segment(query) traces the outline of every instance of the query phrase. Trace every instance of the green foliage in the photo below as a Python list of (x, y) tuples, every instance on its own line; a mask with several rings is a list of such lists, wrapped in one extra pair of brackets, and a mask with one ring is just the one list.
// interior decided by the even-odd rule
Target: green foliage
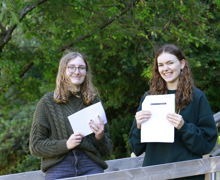
[[(125, 153), (126, 154), (130, 154), (131, 153), (129, 148), (128, 141), (128, 133), (130, 129), (132, 120), (133, 120), (133, 116), (132, 118), (131, 115), (127, 115), (127, 118), (126, 116), (120, 117), (120, 116), (116, 119), (112, 119), (111, 127), (110, 130), (111, 134), (111, 138), (114, 143), (114, 150), (115, 158), (123, 157)], [(120, 145), (123, 144), (123, 146)]]
[(0, 151), (0, 160), (1, 162), (0, 167), (1, 171), (0, 174), (4, 174), (22, 171), (31, 170), (34, 168), (39, 168), (39, 160), (37, 160), (31, 156), (29, 154), (28, 144), (29, 136), (30, 129), (32, 121), (32, 117), (35, 107), (35, 103), (31, 103), (31, 104), (24, 105), (19, 107), (15, 107), (11, 109), (10, 114), (5, 115), (5, 120), (1, 119), (0, 122), (0, 133), (1, 131), (0, 138), (0, 144), (1, 142)]
[[(32, 157), (28, 149), (28, 138), (35, 104), (43, 94), (54, 89), (58, 63), (65, 46), (87, 54), (94, 76), (94, 82), (98, 89), (105, 107), (110, 127), (110, 131), (114, 146), (114, 151), (110, 158), (119, 158), (129, 156), (130, 152), (128, 138), (130, 127), (141, 96), (148, 88), (148, 82), (152, 74), (151, 73), (154, 51), (159, 45), (166, 43), (174, 43), (182, 47), (192, 68), (196, 85), (206, 93), (214, 112), (219, 111), (220, 101), (218, 94), (220, 90), (220, 22), (220, 6), (219, 1), (178, 0), (138, 1), (134, 4), (130, 5), (134, 0), (125, 1), (101, 0), (94, 1), (82, 0), (49, 0), (33, 9), (21, 20), (19, 19), (22, 9), (31, 5), (38, 0), (12, 1), (2, 0), (0, 4), (0, 56), (0, 141), (0, 174), (4, 174), (39, 169), (39, 159)], [(10, 40), (5, 46), (1, 46), (6, 36), (6, 31), (15, 24), (17, 25)]]
[(218, 139), (217, 143), (220, 144), (220, 135), (218, 135)]
[(6, 173), (11, 172), (9, 173), (14, 173), (28, 171), (32, 171), (34, 169), (38, 170), (39, 168), (40, 170), (40, 159), (33, 156), (29, 154), (25, 154), (27, 155), (23, 155), (20, 159), (20, 161), (16, 160), (15, 164), (11, 167), (10, 171), (5, 171)]

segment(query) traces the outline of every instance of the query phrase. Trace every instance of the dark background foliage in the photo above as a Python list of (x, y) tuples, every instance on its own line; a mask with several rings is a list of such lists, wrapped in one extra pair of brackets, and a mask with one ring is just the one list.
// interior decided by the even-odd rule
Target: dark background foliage
[(193, 72), (196, 85), (205, 92), (214, 112), (218, 112), (220, 105), (220, 26), (220, 4), (218, 0), (156, 0), (132, 0), (126, 1), (114, 0), (64, 0), (15, 0), (11, 1), (1, 0), (0, 5), (0, 145), (0, 174), (5, 174), (39, 169), (39, 159), (31, 156), (28, 149), (28, 140), (33, 114), (36, 104), (43, 94), (54, 89), (57, 70), (59, 60), (64, 50), (70, 48), (86, 54), (93, 70), (94, 82), (98, 89), (105, 107), (110, 127), (111, 137), (114, 144), (114, 151), (110, 159), (130, 156), (128, 141), (129, 130), (140, 98), (148, 88), (148, 82), (151, 75), (151, 67), (153, 60), (154, 50), (160, 45), (167, 43), (175, 43), (183, 49), (190, 63)]

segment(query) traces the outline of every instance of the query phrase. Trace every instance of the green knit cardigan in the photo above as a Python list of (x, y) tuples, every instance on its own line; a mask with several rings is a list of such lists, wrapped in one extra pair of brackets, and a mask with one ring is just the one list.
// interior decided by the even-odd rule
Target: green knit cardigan
[[(44, 172), (54, 165), (63, 160), (70, 150), (67, 149), (66, 142), (67, 140), (73, 132), (71, 126), (67, 117), (72, 114), (88, 106), (83, 103), (82, 99), (72, 95), (67, 103), (63, 103), (57, 104), (53, 99), (53, 91), (44, 95), (38, 103), (34, 114), (32, 126), (30, 134), (29, 144), (29, 148), (32, 155), (36, 156), (41, 158), (41, 170)], [(104, 132), (104, 136), (101, 140), (97, 140), (94, 135), (94, 133), (84, 137), (81, 143), (75, 148), (81, 150), (104, 169), (108, 167), (103, 158), (108, 155), (112, 152), (112, 143), (109, 134), (108, 130), (108, 126), (106, 123)], [(92, 104), (93, 104), (99, 101), (97, 98)]]

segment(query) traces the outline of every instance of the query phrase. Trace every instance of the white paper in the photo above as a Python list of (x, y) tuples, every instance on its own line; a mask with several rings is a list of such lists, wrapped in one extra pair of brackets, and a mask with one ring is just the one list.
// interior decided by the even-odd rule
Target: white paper
[(166, 117), (168, 113), (174, 113), (175, 111), (175, 95), (173, 94), (169, 94), (165, 95), (147, 95), (142, 104), (142, 110), (147, 110), (151, 111), (152, 115), (150, 119), (147, 121), (141, 124), (141, 142), (165, 142), (170, 143), (174, 142), (174, 126), (168, 121)]
[(98, 102), (83, 109), (69, 116), (68, 117), (69, 120), (74, 133), (80, 133), (85, 136), (90, 134), (93, 133), (89, 125), (89, 121), (93, 118), (94, 122), (98, 115), (100, 116), (103, 121), (104, 119), (104, 124), (108, 123), (107, 122), (107, 120), (105, 112), (103, 107), (101, 103), (102, 102)]

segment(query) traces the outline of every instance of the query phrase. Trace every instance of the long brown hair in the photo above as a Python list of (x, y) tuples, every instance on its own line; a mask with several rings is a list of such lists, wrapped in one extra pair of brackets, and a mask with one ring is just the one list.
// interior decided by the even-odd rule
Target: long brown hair
[(158, 65), (157, 60), (158, 56), (162, 54), (164, 52), (169, 53), (176, 56), (179, 61), (185, 60), (185, 65), (180, 74), (177, 88), (176, 93), (176, 110), (179, 111), (185, 107), (185, 106), (191, 102), (192, 98), (192, 89), (194, 85), (189, 64), (180, 48), (175, 45), (171, 44), (166, 44), (159, 48), (155, 54), (154, 64), (153, 67), (153, 74), (152, 78), (150, 82), (150, 89), (148, 93), (154, 95), (162, 94), (166, 94), (168, 89), (167, 88), (165, 80), (162, 78), (158, 70)]
[(77, 57), (81, 57), (84, 61), (86, 65), (86, 75), (84, 81), (80, 86), (80, 91), (82, 99), (85, 104), (89, 104), (97, 97), (98, 93), (92, 82), (92, 79), (91, 70), (87, 60), (86, 60), (85, 56), (78, 52), (74, 52), (70, 51), (62, 57), (60, 61), (57, 75), (56, 82), (56, 87), (54, 93), (54, 98), (55, 102), (60, 103), (65, 103), (67, 102), (69, 97), (72, 93), (69, 87), (71, 86), (71, 82), (70, 82), (69, 78), (66, 77), (66, 71), (67, 65), (69, 61), (76, 58)]

